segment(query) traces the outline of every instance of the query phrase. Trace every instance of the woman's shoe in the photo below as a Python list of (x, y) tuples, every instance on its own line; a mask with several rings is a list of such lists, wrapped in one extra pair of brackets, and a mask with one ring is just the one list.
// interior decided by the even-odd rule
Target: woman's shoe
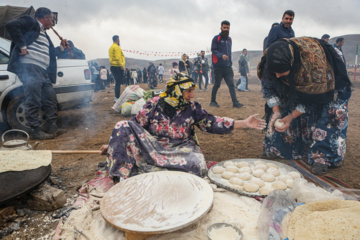
[(275, 153), (271, 152), (263, 152), (262, 157), (264, 159), (273, 160), (279, 158)]
[(328, 165), (319, 163), (314, 163), (312, 167), (312, 173), (316, 175), (320, 175), (325, 174), (328, 172)]

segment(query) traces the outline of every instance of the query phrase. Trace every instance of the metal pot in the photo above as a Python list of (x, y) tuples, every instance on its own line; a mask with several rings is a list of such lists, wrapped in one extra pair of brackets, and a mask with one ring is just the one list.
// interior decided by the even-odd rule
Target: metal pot
[[(28, 144), (29, 138), (29, 137), (28, 133), (22, 130), (14, 129), (13, 130), (9, 130), (3, 133), (1, 138), (2, 142), (2, 147), (0, 147), (0, 150), (31, 150), (32, 148), (32, 146)], [(11, 137), (13, 138), (9, 138), (9, 133), (13, 133), (13, 137), (15, 134), (17, 137), (18, 138)], [(9, 139), (5, 140), (5, 136)]]

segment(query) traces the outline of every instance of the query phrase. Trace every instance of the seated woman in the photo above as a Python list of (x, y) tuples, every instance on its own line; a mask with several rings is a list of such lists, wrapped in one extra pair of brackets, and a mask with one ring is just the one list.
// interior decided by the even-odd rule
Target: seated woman
[(190, 101), (194, 97), (195, 81), (186, 75), (176, 74), (168, 81), (166, 90), (158, 97), (153, 98), (148, 101), (134, 118), (129, 121), (121, 121), (116, 124), (110, 138), (109, 145), (102, 146), (101, 150), (103, 154), (107, 154), (107, 168), (111, 176), (117, 177), (121, 180), (142, 172), (149, 172), (163, 170), (165, 169), (189, 172), (199, 176), (204, 176), (207, 171), (206, 163), (195, 133), (195, 126), (204, 131), (217, 134), (227, 134), (238, 128), (247, 128), (264, 129), (265, 125), (265, 120), (257, 119), (257, 115), (253, 115), (244, 120), (235, 120), (225, 117), (223, 118), (214, 116), (206, 112), (199, 103)]
[[(264, 97), (268, 99), (266, 106), (266, 119), (269, 123), (264, 142), (264, 157), (268, 158), (307, 159), (308, 164), (312, 165), (312, 173), (317, 174), (325, 174), (329, 167), (337, 167), (341, 165), (344, 159), (346, 148), (346, 138), (348, 122), (348, 101), (351, 95), (351, 83), (344, 64), (332, 46), (321, 40), (307, 37), (299, 37), (301, 38), (282, 39), (271, 45), (265, 53), (258, 67), (258, 75), (262, 82), (262, 89)], [(283, 126), (276, 126), (275, 122), (278, 118)]]

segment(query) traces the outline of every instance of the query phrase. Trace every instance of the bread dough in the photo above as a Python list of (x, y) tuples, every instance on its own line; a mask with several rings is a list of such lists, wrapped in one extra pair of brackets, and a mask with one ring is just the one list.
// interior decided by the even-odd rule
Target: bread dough
[(275, 181), (276, 177), (275, 179), (275, 176), (269, 173), (266, 173), (262, 175), (261, 179), (266, 182), (271, 182)]
[(224, 171), (221, 175), (222, 178), (229, 179), (235, 176), (235, 173), (231, 172)]
[(293, 178), (289, 179), (286, 181), (286, 185), (287, 183), (288, 188), (292, 188), (293, 183), (293, 179), (291, 179)]
[(259, 186), (257, 184), (248, 182), (246, 184), (245, 182), (243, 187), (245, 191), (250, 192), (257, 192), (259, 190)]
[(268, 195), (272, 190), (273, 192), (273, 189), (267, 186), (265, 186), (259, 189), (259, 193), (262, 195)]
[(286, 183), (287, 180), (290, 179), (292, 180), (293, 178), (291, 176), (287, 175), (282, 175), (278, 176), (277, 180), (281, 181), (285, 183)]
[(250, 163), (246, 162), (239, 162), (235, 165), (239, 168), (246, 167), (250, 167)]
[(273, 175), (277, 177), (278, 176), (280, 175), (280, 171), (276, 168), (270, 167), (266, 172)]
[(234, 185), (238, 185), (242, 186), (244, 183), (244, 181), (237, 177), (233, 177), (229, 179), (229, 182)]
[(231, 185), (230, 187), (240, 191), (243, 191), (243, 186), (235, 185)]
[(300, 178), (301, 177), (300, 173), (296, 172), (290, 172), (287, 174), (293, 178), (293, 179)]
[(276, 182), (272, 183), (272, 185), (271, 185), (274, 189), (285, 190), (287, 189), (287, 184), (281, 181), (274, 181)]
[(252, 172), (251, 168), (249, 167), (243, 167), (238, 170), (240, 172), (238, 173), (242, 173), (246, 172), (251, 174)]
[(219, 166), (215, 166), (212, 168), (212, 172), (215, 174), (220, 174), (224, 172), (225, 170), (223, 167)]
[(255, 166), (259, 164), (263, 164), (266, 165), (266, 163), (264, 161), (258, 160), (254, 162), (254, 164)]
[(282, 127), (286, 124), (285, 123), (278, 121), (281, 119), (277, 119), (274, 124), (275, 127)]
[(226, 161), (223, 165), (225, 168), (229, 166), (234, 166), (234, 163), (231, 161)]
[(265, 185), (264, 181), (258, 178), (253, 178), (248, 182), (250, 183), (254, 183), (258, 185), (260, 187), (266, 186)]
[(250, 173), (246, 172), (242, 173), (241, 172), (238, 176), (240, 179), (246, 181), (251, 179), (252, 177), (252, 175)]
[(256, 164), (254, 168), (257, 169), (261, 169), (265, 171), (267, 171), (268, 167), (264, 164), (257, 164), (257, 166)]
[(266, 163), (266, 165), (268, 168), (275, 167), (273, 168), (278, 168), (278, 165), (277, 165), (273, 163)]
[(254, 170), (252, 174), (253, 174), (254, 177), (261, 178), (262, 175), (266, 173), (265, 172), (263, 169), (258, 169)]
[(225, 171), (237, 173), (238, 172), (238, 168), (235, 166), (229, 166), (227, 167), (226, 167)]

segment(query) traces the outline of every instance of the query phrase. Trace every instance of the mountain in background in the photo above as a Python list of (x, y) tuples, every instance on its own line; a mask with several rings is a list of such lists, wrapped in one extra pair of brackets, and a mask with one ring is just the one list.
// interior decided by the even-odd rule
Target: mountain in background
[[(346, 62), (349, 65), (353, 65), (355, 62), (356, 45), (360, 43), (360, 34), (350, 34), (348, 35), (344, 35), (331, 38), (329, 41), (330, 44), (334, 44), (337, 38), (342, 37), (346, 40), (342, 49), (345, 56)], [(179, 62), (180, 58), (172, 59), (168, 59), (156, 60), (152, 61), (132, 58), (126, 58), (126, 68), (133, 69), (139, 68), (142, 69), (145, 67), (148, 68), (149, 62), (153, 62), (157, 67), (161, 62), (167, 72), (172, 66), (172, 62)], [(250, 68), (255, 69), (260, 60), (262, 56), (262, 50), (248, 50), (248, 55), (250, 62)], [(109, 69), (110, 68), (109, 59), (107, 58), (101, 58), (103, 59), (98, 59), (88, 60), (91, 62), (97, 62), (99, 66), (104, 66)], [(241, 51), (232, 52), (233, 67), (238, 70), (238, 61), (241, 55)], [(211, 55), (206, 55), (206, 56), (211, 64)], [(192, 61), (194, 58), (189, 59)]]

